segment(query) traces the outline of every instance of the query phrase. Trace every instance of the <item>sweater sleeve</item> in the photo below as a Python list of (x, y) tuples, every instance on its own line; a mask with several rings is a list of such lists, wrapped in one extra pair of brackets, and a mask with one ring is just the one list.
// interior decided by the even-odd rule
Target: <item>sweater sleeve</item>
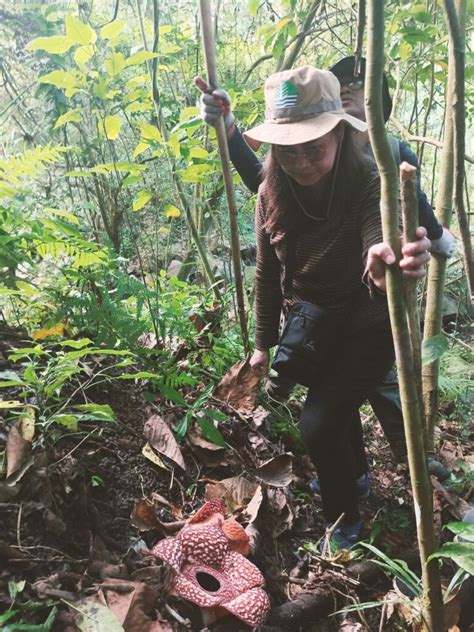
[(383, 241), (382, 232), (382, 226), (380, 206), (380, 179), (378, 175), (374, 173), (368, 182), (361, 196), (360, 205), (361, 218), (360, 227), (360, 233), (362, 245), (362, 254), (364, 269), (366, 264), (368, 251), (371, 246)]
[(443, 228), (439, 223), (429, 202), (425, 193), (421, 188), (421, 180), (417, 156), (411, 149), (407, 143), (401, 140), (399, 144), (400, 152), (400, 161), (405, 161), (417, 168), (417, 186), (419, 217), (419, 224), (423, 226), (427, 229), (428, 237), (431, 239), (439, 239), (443, 232)]
[[(363, 284), (367, 286), (370, 295), (373, 300), (378, 296), (385, 293), (379, 290), (369, 275), (367, 267), (367, 257), (370, 247), (383, 241), (382, 225), (380, 205), (380, 179), (378, 174), (374, 174), (368, 183), (361, 199), (361, 214), (360, 233), (362, 245), (362, 261), (364, 271), (362, 277)], [(399, 216), (399, 224), (401, 229), (401, 221)]]
[(265, 217), (265, 212), (263, 196), (261, 190), (258, 197), (256, 213), (256, 230), (257, 256), (255, 281), (256, 285), (256, 315), (255, 348), (261, 350), (267, 350), (278, 343), (280, 318), (282, 305), (282, 295), (280, 281), (280, 262), (270, 241), (270, 234), (264, 229)]
[(228, 141), (229, 152), (232, 163), (241, 177), (244, 183), (251, 192), (256, 193), (262, 181), (262, 165), (258, 158), (246, 142), (237, 127), (234, 133)]

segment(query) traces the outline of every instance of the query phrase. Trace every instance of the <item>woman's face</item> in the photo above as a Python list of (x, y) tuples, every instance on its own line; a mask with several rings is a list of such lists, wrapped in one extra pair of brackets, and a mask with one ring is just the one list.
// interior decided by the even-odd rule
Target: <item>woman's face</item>
[(339, 132), (333, 129), (331, 132), (315, 140), (300, 144), (287, 146), (279, 145), (274, 145), (275, 153), (277, 160), (284, 172), (302, 186), (311, 186), (316, 184), (321, 181), (323, 177), (331, 171), (335, 162), (339, 143)]

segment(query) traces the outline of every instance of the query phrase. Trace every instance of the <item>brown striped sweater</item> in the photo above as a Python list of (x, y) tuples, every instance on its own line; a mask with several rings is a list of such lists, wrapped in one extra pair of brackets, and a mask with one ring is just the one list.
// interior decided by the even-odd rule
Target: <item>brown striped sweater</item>
[[(256, 349), (267, 350), (278, 343), (279, 329), (282, 308), (286, 309), (297, 301), (309, 301), (324, 307), (338, 307), (351, 301), (347, 331), (355, 333), (360, 330), (389, 320), (386, 298), (375, 293), (371, 298), (368, 288), (362, 281), (368, 249), (373, 245), (382, 241), (380, 209), (380, 186), (378, 173), (372, 172), (363, 182), (359, 182), (349, 204), (335, 206), (324, 222), (316, 222), (304, 217), (296, 201), (294, 210), (298, 228), (292, 298), (283, 304), (283, 285), (286, 254), (286, 234), (282, 230), (269, 234), (265, 228), (266, 210), (266, 180), (260, 185), (256, 213), (257, 265), (256, 270), (256, 322), (255, 343)], [(325, 215), (315, 206), (310, 212), (314, 214)]]

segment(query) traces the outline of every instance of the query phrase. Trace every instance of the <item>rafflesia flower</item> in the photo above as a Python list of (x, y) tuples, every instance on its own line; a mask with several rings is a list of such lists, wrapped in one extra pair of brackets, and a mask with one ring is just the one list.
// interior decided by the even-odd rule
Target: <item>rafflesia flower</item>
[(269, 609), (269, 598), (263, 589), (264, 579), (259, 569), (238, 551), (248, 551), (248, 538), (243, 528), (234, 520), (225, 520), (223, 503), (219, 500), (214, 499), (207, 503), (190, 519), (177, 536), (167, 538), (161, 541), (152, 549), (152, 553), (170, 565), (176, 571), (172, 593), (201, 607), (205, 626), (228, 613), (237, 617), (247, 624), (254, 627), (262, 623)]

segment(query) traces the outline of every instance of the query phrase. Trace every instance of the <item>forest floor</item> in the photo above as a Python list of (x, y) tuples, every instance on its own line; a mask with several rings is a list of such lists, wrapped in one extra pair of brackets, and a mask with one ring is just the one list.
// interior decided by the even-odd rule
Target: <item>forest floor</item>
[[(244, 526), (251, 525), (252, 560), (262, 571), (272, 606), (269, 622), (261, 630), (306, 630), (314, 632), (410, 629), (403, 604), (342, 615), (331, 614), (346, 605), (381, 599), (393, 588), (391, 581), (361, 560), (366, 554), (320, 555), (318, 543), (324, 531), (320, 499), (308, 488), (315, 473), (299, 445), (296, 421), (299, 403), (296, 398), (279, 411), (258, 407), (251, 414), (219, 405), (229, 418), (219, 426), (227, 444), (224, 449), (209, 441), (194, 421), (178, 448), (170, 446), (163, 426), (174, 428), (183, 416), (183, 410), (157, 396), (152, 402), (141, 384), (112, 382), (87, 395), (89, 401), (112, 406), (117, 422), (84, 422), (78, 431), (53, 430), (36, 436), (31, 447), (14, 440), (6, 410), (0, 418), (0, 448), (20, 459), (15, 474), (0, 485), (0, 620), (7, 630), (108, 630), (173, 631), (206, 629), (198, 607), (168, 594), (170, 578), (160, 560), (149, 551), (163, 537), (170, 536), (212, 496), (224, 497), (229, 512)], [(372, 476), (372, 492), (362, 506), (365, 539), (394, 558), (402, 558), (417, 571), (416, 533), (407, 468), (396, 464), (374, 416), (367, 408), (363, 424)], [(472, 501), (472, 491), (466, 483), (466, 466), (473, 463), (472, 446), (474, 427), (465, 418), (461, 407), (448, 402), (443, 409), (437, 437), (440, 461), (453, 473), (446, 484), (434, 479), (435, 530), (444, 541), (450, 536), (442, 526), (463, 516)], [(250, 629), (231, 615), (210, 627), (218, 632)], [(111, 609), (123, 624), (123, 628), (107, 617)], [(9, 369), (5, 343), (1, 370)], [(6, 397), (18, 396), (13, 388)]]

